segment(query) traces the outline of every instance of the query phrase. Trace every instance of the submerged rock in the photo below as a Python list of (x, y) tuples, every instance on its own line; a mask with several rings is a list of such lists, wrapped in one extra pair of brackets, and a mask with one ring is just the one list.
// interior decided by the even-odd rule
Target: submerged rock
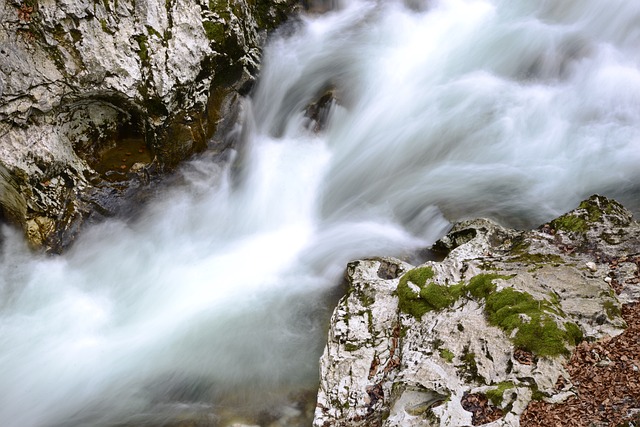
[(32, 244), (55, 250), (65, 246), (73, 236), (78, 225), (93, 211), (110, 212), (112, 198), (141, 183), (151, 174), (169, 170), (186, 157), (207, 147), (222, 150), (230, 143), (221, 136), (234, 117), (239, 96), (246, 93), (253, 82), (266, 32), (284, 20), (296, 2), (292, 0), (268, 2), (215, 0), (170, 0), (137, 2), (130, 0), (81, 1), (61, 0), (42, 1), (10, 0), (0, 4), (0, 191), (0, 215), (22, 227)]
[[(354, 261), (347, 266), (348, 291), (333, 313), (327, 346), (321, 359), (321, 379), (314, 426), (457, 426), (470, 425), (517, 426), (521, 415), (532, 399), (559, 402), (572, 395), (573, 387), (564, 366), (570, 353), (581, 340), (593, 340), (621, 333), (625, 327), (620, 310), (621, 304), (638, 298), (638, 265), (624, 267), (626, 260), (633, 263), (640, 250), (640, 226), (624, 208), (614, 201), (595, 195), (577, 209), (536, 230), (520, 231), (505, 228), (486, 219), (460, 222), (433, 249), (447, 254), (443, 262), (431, 262), (415, 267), (397, 259), (385, 258)], [(622, 286), (619, 299), (611, 286), (614, 281)]]

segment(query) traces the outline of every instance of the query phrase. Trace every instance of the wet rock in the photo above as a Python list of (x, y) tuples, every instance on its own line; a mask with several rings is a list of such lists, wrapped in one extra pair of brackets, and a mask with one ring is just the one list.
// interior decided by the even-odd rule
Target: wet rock
[[(134, 164), (143, 163), (147, 172), (161, 173), (170, 170), (187, 157), (204, 149), (223, 150), (229, 143), (217, 130), (227, 126), (258, 69), (260, 48), (267, 32), (285, 19), (296, 2), (287, 0), (273, 2), (182, 0), (135, 2), (130, 0), (96, 2), (61, 0), (46, 2), (11, 0), (0, 4), (0, 185), (0, 206), (7, 219), (23, 228), (32, 245), (58, 250), (70, 243), (79, 225), (103, 202), (91, 198), (97, 186), (115, 188), (114, 197), (126, 197), (130, 193), (123, 187), (132, 179), (129, 173)], [(54, 226), (40, 226), (46, 217)], [(138, 185), (137, 172), (133, 170), (134, 186)], [(121, 157), (119, 151), (132, 153)]]
[[(485, 219), (460, 222), (435, 245), (448, 256), (441, 262), (431, 261), (417, 267), (389, 258), (354, 261), (347, 266), (348, 291), (333, 313), (327, 346), (321, 359), (321, 379), (314, 426), (456, 426), (489, 423), (496, 426), (517, 426), (521, 415), (531, 400), (559, 402), (574, 394), (565, 365), (577, 343), (620, 334), (626, 326), (621, 316), (619, 297), (637, 295), (636, 268), (619, 268), (637, 255), (640, 226), (617, 202), (595, 195), (561, 218), (581, 217), (579, 229), (560, 229), (558, 219), (537, 230), (525, 231), (511, 230)], [(612, 288), (612, 271), (623, 286), (617, 293)], [(618, 237), (615, 244), (597, 236), (614, 232)]]
[(309, 118), (308, 128), (314, 132), (320, 132), (325, 129), (331, 108), (336, 102), (336, 95), (333, 90), (329, 90), (319, 97), (318, 100), (310, 104), (305, 111), (305, 117)]

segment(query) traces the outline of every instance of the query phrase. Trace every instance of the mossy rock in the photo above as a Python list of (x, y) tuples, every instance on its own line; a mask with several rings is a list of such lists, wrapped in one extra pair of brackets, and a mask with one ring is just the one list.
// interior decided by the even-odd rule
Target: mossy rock
[(494, 388), (487, 390), (485, 394), (490, 401), (491, 401), (493, 405), (497, 407), (501, 407), (504, 400), (504, 394), (506, 390), (512, 389), (515, 387), (514, 383), (510, 381), (505, 381), (507, 382), (502, 382), (498, 384)]
[(552, 356), (569, 354), (568, 346), (575, 346), (582, 338), (582, 333), (579, 327), (573, 322), (564, 322), (561, 327), (562, 312), (559, 307), (546, 300), (539, 300), (527, 293), (518, 291), (512, 288), (506, 288), (487, 297), (485, 311), (489, 323), (502, 329), (509, 335), (515, 346), (526, 350), (540, 356)]
[[(458, 284), (450, 286), (435, 284), (437, 283), (426, 283), (429, 279), (433, 278), (434, 274), (432, 267), (420, 267), (411, 270), (401, 277), (396, 293), (399, 298), (399, 308), (401, 312), (408, 313), (419, 319), (427, 312), (435, 310), (441, 310), (451, 306), (459, 299), (463, 291), (463, 284)], [(418, 291), (410, 286), (410, 282), (417, 287)]]
[(597, 224), (602, 224), (609, 223), (616, 226), (627, 226), (632, 220), (632, 216), (624, 207), (614, 200), (598, 195), (593, 195), (588, 199), (583, 201), (579, 204), (578, 208), (551, 221), (550, 226), (555, 230), (573, 233), (584, 233)]
[(582, 331), (575, 323), (566, 321), (566, 317), (555, 298), (551, 301), (544, 299), (536, 299), (531, 294), (508, 287), (498, 292), (494, 281), (498, 279), (508, 280), (512, 277), (495, 274), (481, 274), (473, 277), (469, 282), (447, 286), (427, 282), (434, 277), (434, 270), (427, 266), (410, 270), (401, 278), (396, 292), (399, 298), (399, 308), (401, 312), (407, 313), (419, 320), (425, 313), (450, 307), (461, 297), (471, 298), (485, 302), (484, 312), (489, 324), (499, 327), (508, 335), (515, 346), (541, 356), (565, 355), (569, 353), (568, 346), (575, 346), (582, 338)]
[(439, 352), (440, 357), (441, 357), (446, 361), (449, 363), (452, 363), (455, 356), (453, 352), (445, 348), (446, 349), (440, 349)]
[[(496, 289), (493, 279), (509, 279), (509, 276), (494, 274), (481, 274), (472, 278), (467, 285), (463, 282), (451, 285), (440, 285), (433, 282), (427, 284), (428, 280), (434, 277), (434, 273), (431, 267), (425, 266), (411, 270), (401, 277), (396, 293), (399, 298), (399, 308), (401, 312), (407, 313), (419, 320), (426, 312), (443, 310), (452, 306), (463, 296), (472, 297), (479, 299), (484, 298)], [(410, 287), (411, 282), (415, 287)]]
[(510, 277), (496, 274), (479, 274), (470, 279), (469, 284), (464, 288), (468, 295), (477, 299), (481, 299), (486, 297), (496, 290), (496, 286), (493, 281), (496, 279), (507, 279)]

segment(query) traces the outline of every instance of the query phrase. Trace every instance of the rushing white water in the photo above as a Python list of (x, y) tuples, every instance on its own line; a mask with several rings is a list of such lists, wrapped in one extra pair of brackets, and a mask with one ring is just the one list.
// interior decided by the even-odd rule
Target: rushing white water
[[(629, 206), (639, 207), (640, 145), (640, 4), (626, 0), (529, 1), (525, 0), (351, 1), (324, 15), (306, 17), (268, 46), (258, 87), (247, 105), (237, 174), (203, 156), (182, 168), (183, 182), (166, 191), (135, 222), (108, 222), (88, 230), (66, 255), (52, 258), (31, 254), (15, 232), (5, 228), (0, 263), (0, 425), (8, 427), (87, 426), (157, 422), (200, 408), (215, 413), (226, 396), (233, 395), (247, 410), (269, 401), (270, 392), (314, 388), (328, 313), (327, 300), (338, 285), (346, 261), (359, 257), (409, 254), (434, 242), (454, 219), (487, 215), (514, 225), (533, 226), (575, 206), (579, 200), (596, 192), (617, 197)], [(324, 132), (313, 134), (302, 111), (330, 87), (338, 96)]]

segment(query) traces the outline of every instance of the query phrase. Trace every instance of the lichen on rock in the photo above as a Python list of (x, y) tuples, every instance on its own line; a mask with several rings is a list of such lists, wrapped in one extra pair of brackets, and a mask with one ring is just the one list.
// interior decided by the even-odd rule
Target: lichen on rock
[[(625, 288), (619, 295), (626, 298), (638, 297), (636, 271), (611, 269), (610, 259), (624, 259), (640, 252), (640, 226), (620, 204), (600, 196), (594, 196), (563, 217), (582, 217), (587, 227), (578, 232), (552, 228), (547, 224), (536, 230), (522, 231), (507, 229), (485, 219), (460, 222), (434, 246), (447, 255), (442, 262), (431, 261), (416, 267), (391, 258), (354, 261), (347, 269), (349, 291), (334, 312), (328, 342), (321, 360), (321, 380), (314, 426), (457, 426), (485, 422), (498, 426), (518, 426), (520, 416), (533, 398), (558, 403), (573, 393), (564, 364), (573, 348), (582, 340), (592, 340), (619, 334), (626, 326), (620, 315), (620, 302), (610, 286), (612, 271)], [(623, 231), (615, 245), (595, 236), (619, 229)], [(395, 264), (398, 274), (387, 276), (376, 273)]]

